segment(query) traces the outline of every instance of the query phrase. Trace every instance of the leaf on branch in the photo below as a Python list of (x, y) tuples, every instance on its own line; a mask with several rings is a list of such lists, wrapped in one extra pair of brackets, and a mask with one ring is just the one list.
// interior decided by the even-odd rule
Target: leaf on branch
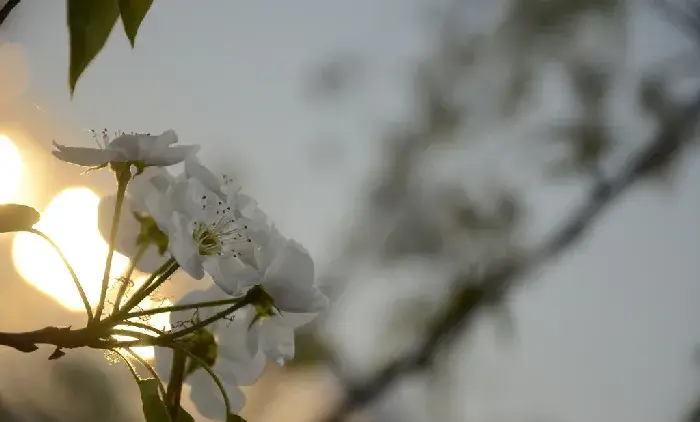
[(119, 16), (119, 6), (116, 0), (67, 0), (67, 20), (70, 38), (70, 54), (69, 85), (72, 96), (78, 80), (88, 66), (104, 46)]
[(153, 0), (119, 0), (119, 9), (125, 33), (129, 39), (132, 48), (134, 48), (136, 37), (140, 26), (147, 13), (152, 5)]
[(177, 422), (195, 422), (194, 418), (187, 412), (181, 407), (180, 407), (177, 414), (176, 421)]
[(15, 204), (2, 204), (0, 207), (0, 233), (4, 233), (20, 231), (31, 229), (35, 223), (39, 220), (40, 216), (39, 212), (33, 208), (25, 205)]
[(54, 351), (49, 357), (48, 360), (55, 360), (65, 356), (66, 353), (61, 350), (61, 349), (57, 347)]
[(242, 417), (238, 415), (232, 414), (231, 414), (227, 416), (226, 422), (246, 422), (246, 420)]
[(158, 393), (159, 383), (157, 379), (153, 378), (149, 378), (137, 381), (142, 401), (142, 407), (146, 422), (171, 422), (170, 416), (166, 407)]

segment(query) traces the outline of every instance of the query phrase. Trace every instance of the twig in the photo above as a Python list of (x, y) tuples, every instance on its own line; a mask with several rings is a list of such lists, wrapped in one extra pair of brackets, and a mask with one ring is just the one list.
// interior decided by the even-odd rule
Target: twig
[(0, 25), (2, 25), (9, 15), (12, 10), (20, 3), (20, 0), (9, 0), (0, 10)]
[(484, 282), (479, 287), (469, 286), (457, 293), (441, 314), (437, 316), (424, 338), (414, 350), (394, 360), (364, 382), (349, 385), (343, 400), (325, 417), (324, 422), (340, 422), (351, 413), (377, 399), (403, 376), (426, 368), (438, 349), (454, 338), (454, 334), (472, 322), (480, 309), (484, 306), (498, 301), (521, 284), (525, 278), (542, 265), (558, 257), (583, 237), (605, 210), (611, 206), (616, 198), (636, 182), (664, 164), (676, 158), (684, 145), (685, 140), (695, 127), (700, 116), (700, 92), (695, 99), (672, 118), (665, 121), (651, 143), (644, 147), (628, 161), (621, 171), (611, 178), (598, 181), (582, 206), (576, 211), (533, 252), (518, 260), (506, 262), (488, 269), (484, 277)]

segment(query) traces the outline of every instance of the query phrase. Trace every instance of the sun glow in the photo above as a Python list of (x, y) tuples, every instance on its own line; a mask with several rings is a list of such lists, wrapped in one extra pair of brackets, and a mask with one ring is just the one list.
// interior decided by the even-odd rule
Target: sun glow
[[(97, 230), (97, 212), (99, 197), (89, 189), (80, 187), (66, 189), (55, 196), (43, 212), (40, 221), (34, 226), (49, 236), (61, 249), (72, 265), (80, 281), (93, 308), (99, 299), (104, 268), (108, 246)], [(39, 237), (28, 233), (20, 233), (15, 236), (12, 251), (15, 266), (20, 275), (30, 284), (56, 300), (63, 306), (72, 311), (84, 311), (84, 306), (71, 277), (59, 256), (49, 244)], [(160, 330), (170, 329), (169, 312), (150, 316), (140, 321)], [(123, 274), (129, 263), (129, 259), (115, 251), (110, 274), (112, 280)], [(139, 309), (149, 309), (171, 305), (169, 300), (155, 301), (148, 297), (139, 304)], [(149, 359), (154, 356), (154, 347), (138, 347), (133, 349), (141, 357)], [(136, 331), (145, 331), (138, 328), (128, 327)], [(135, 283), (137, 286), (143, 283), (143, 279)]]
[[(59, 246), (74, 268), (90, 302), (95, 305), (99, 299), (102, 279), (108, 246), (97, 231), (97, 208), (100, 198), (88, 188), (69, 188), (56, 195), (43, 212), (41, 219), (35, 227), (45, 233)], [(48, 243), (39, 237), (28, 233), (16, 234), (13, 245), (13, 260), (20, 275), (33, 286), (57, 300), (63, 306), (73, 311), (84, 311), (84, 307), (70, 274), (57, 253)], [(128, 264), (128, 259), (122, 255), (115, 253), (110, 277), (114, 278), (123, 272)]]
[(11, 201), (14, 197), (20, 183), (22, 168), (22, 160), (19, 151), (10, 138), (4, 135), (0, 135), (0, 203), (5, 203)]

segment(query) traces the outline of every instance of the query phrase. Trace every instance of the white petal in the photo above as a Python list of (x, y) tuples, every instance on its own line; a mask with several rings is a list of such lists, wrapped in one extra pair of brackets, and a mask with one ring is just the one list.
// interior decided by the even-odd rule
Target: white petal
[(52, 153), (54, 156), (63, 161), (78, 165), (91, 167), (101, 165), (113, 161), (124, 161), (124, 157), (119, 152), (106, 149), (77, 147), (69, 147), (58, 144), (54, 142), (55, 149)]
[[(191, 398), (199, 413), (208, 418), (220, 420), (225, 417), (225, 405), (220, 391), (208, 373), (201, 368), (193, 373), (187, 378), (187, 382), (191, 385)], [(224, 384), (224, 386), (231, 405), (231, 411), (235, 413), (239, 412), (243, 407), (245, 403), (245, 397), (242, 391), (234, 384)]]
[(192, 237), (192, 233), (188, 229), (189, 223), (184, 216), (177, 214), (174, 222), (175, 228), (169, 239), (169, 249), (175, 259), (185, 272), (194, 278), (200, 280), (204, 275), (204, 271), (201, 258), (199, 254), (199, 247)]
[(170, 377), (173, 354), (172, 349), (164, 347), (157, 347), (156, 345), (154, 353), (154, 363), (155, 369), (157, 373), (163, 382), (167, 383)]
[(293, 240), (288, 240), (280, 249), (276, 254), (265, 275), (266, 281), (265, 287), (270, 286), (281, 287), (285, 286), (298, 288), (302, 286), (312, 286), (314, 282), (314, 262), (310, 255), (302, 245)]
[(145, 135), (137, 134), (124, 134), (117, 137), (110, 142), (107, 149), (114, 151), (118, 151), (125, 157), (125, 161), (134, 161), (143, 159), (143, 143), (147, 145), (151, 138), (156, 138)]
[(261, 342), (263, 350), (269, 359), (273, 361), (284, 360), (288, 360), (294, 358), (294, 333), (293, 329), (277, 324), (272, 321), (268, 321), (261, 324)]
[(182, 162), (189, 156), (197, 153), (201, 147), (195, 146), (185, 145), (187, 146), (175, 146), (160, 150), (150, 155), (147, 159), (147, 164), (157, 166), (170, 166)]
[(171, 129), (165, 131), (155, 139), (155, 148), (164, 148), (178, 142), (178, 137), (175, 131)]
[(221, 190), (221, 181), (208, 169), (204, 166), (194, 157), (191, 157), (185, 160), (185, 171), (189, 177), (194, 178), (200, 181), (204, 187), (217, 194), (220, 198), (225, 198), (224, 194)]
[(243, 287), (258, 283), (261, 278), (259, 273), (254, 269), (242, 263), (238, 259), (231, 257), (222, 257), (214, 259), (206, 259), (204, 265), (206, 270), (211, 276), (214, 282), (225, 292), (230, 295), (234, 296), (241, 295)]

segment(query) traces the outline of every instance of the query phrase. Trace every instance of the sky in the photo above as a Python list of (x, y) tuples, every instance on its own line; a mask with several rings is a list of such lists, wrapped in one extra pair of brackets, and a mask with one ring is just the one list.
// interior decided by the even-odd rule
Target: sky
[[(18, 78), (28, 72), (27, 88), (4, 124), (30, 127), (35, 147), (49, 148), (52, 137), (63, 143), (88, 145), (91, 141), (82, 128), (155, 132), (175, 128), (182, 142), (202, 144), (201, 160), (223, 171), (235, 172), (285, 233), (305, 243), (321, 268), (333, 259), (343, 241), (337, 237), (362, 215), (361, 202), (367, 186), (380, 169), (381, 131), (407, 114), (409, 65), (430, 46), (419, 0), (298, 0), (294, 2), (212, 0), (205, 3), (176, 0), (154, 3), (132, 50), (118, 26), (105, 48), (80, 81), (72, 101), (67, 87), (68, 47), (64, 2), (22, 2), (7, 22), (3, 39), (21, 45), (28, 71), (12, 68)], [(700, 390), (700, 374), (691, 362), (700, 334), (692, 322), (698, 320), (700, 229), (699, 161), (693, 155), (687, 159), (672, 190), (637, 187), (597, 223), (593, 236), (559, 262), (542, 270), (539, 280), (512, 301), (518, 332), (514, 347), (493, 347), (486, 332), (483, 346), (468, 348), (445, 358), (453, 376), (444, 376), (445, 395), (453, 394), (453, 412), (480, 420), (520, 420), (527, 415), (561, 421), (646, 421), (675, 420)], [(634, 72), (690, 44), (649, 10), (634, 15), (624, 65)], [(362, 56), (361, 80), (340, 103), (312, 103), (304, 96), (310, 74), (318, 64), (345, 54)], [(337, 320), (350, 355), (361, 361), (373, 361), (371, 318), (386, 301), (356, 308), (348, 318), (362, 314), (353, 326)], [(551, 223), (564, 215), (573, 197), (561, 187), (537, 193), (539, 224)], [(43, 175), (47, 191), (86, 181), (73, 172), (57, 166), (60, 176)], [(332, 155), (329, 165), (319, 166), (311, 152), (322, 148)], [(630, 136), (644, 136), (644, 121), (625, 124)], [(412, 399), (426, 396), (425, 384), (400, 393)], [(97, 192), (108, 186), (105, 177), (89, 176)], [(476, 6), (473, 21), (482, 26), (479, 16), (489, 13)]]

